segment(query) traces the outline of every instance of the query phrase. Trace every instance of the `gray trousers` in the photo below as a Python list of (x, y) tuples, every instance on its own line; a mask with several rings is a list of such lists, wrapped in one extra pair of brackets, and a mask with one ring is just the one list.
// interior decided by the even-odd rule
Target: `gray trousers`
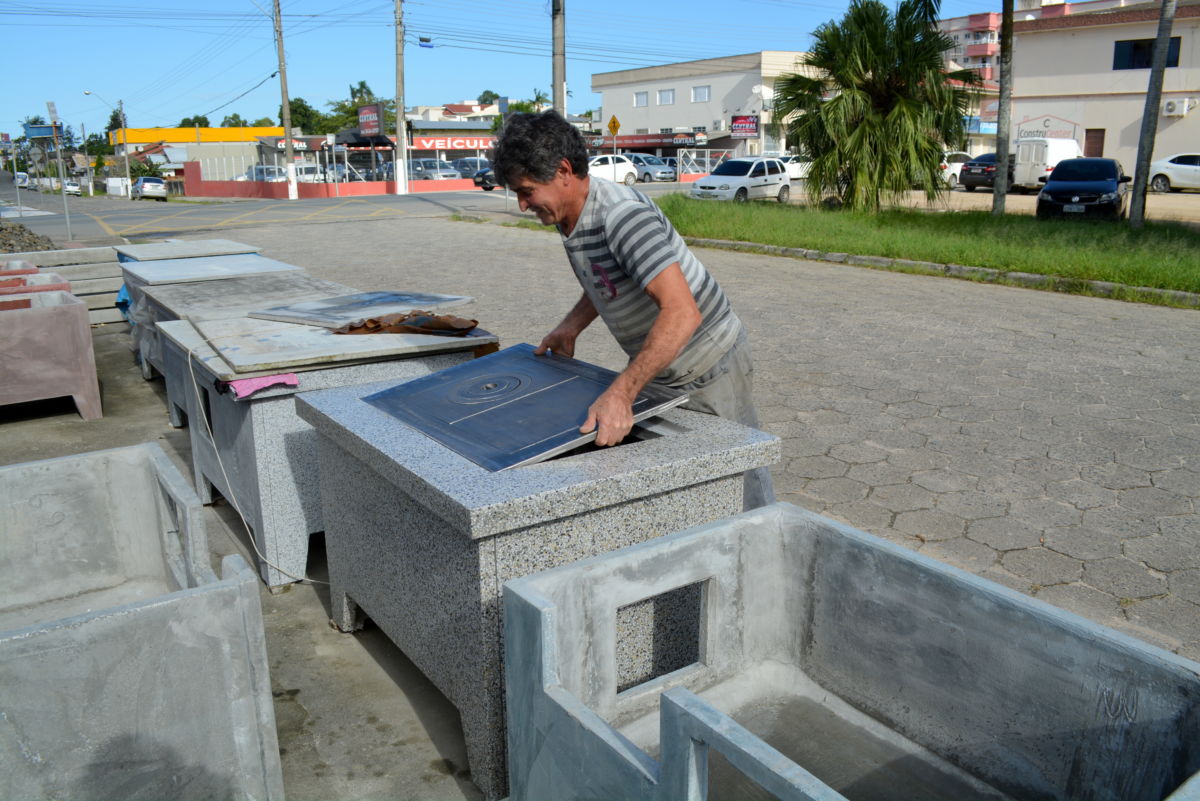
[[(735, 344), (712, 369), (692, 382), (672, 388), (688, 392), (689, 398), (682, 408), (711, 414), (755, 428), (761, 428), (752, 397), (753, 362), (748, 338), (744, 329)], [(744, 473), (744, 511), (774, 503), (775, 499), (772, 479), (768, 467), (763, 467)]]

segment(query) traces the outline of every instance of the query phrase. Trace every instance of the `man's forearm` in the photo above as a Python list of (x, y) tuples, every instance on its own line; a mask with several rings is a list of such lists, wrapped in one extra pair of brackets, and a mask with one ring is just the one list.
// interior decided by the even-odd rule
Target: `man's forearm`
[(599, 313), (585, 292), (559, 324), (557, 328), (567, 328), (577, 336), (584, 330), (596, 319)]
[(701, 319), (696, 307), (662, 307), (638, 354), (613, 382), (610, 388), (619, 392), (631, 402), (643, 388), (674, 361), (700, 325)]

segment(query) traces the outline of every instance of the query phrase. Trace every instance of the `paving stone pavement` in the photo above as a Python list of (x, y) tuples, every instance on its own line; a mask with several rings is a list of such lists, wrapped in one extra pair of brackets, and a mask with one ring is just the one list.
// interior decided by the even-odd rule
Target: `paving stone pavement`
[[(777, 496), (1197, 660), (1200, 650), (1200, 312), (759, 255), (698, 248), (697, 253), (725, 288), (751, 332), (756, 364), (756, 400), (765, 428), (783, 439), (784, 461), (774, 468)], [(557, 237), (540, 231), (415, 217), (398, 221), (238, 230), (236, 238), (264, 247), (267, 255), (307, 267), (317, 275), (368, 290), (398, 287), (470, 294), (479, 299), (474, 314), (507, 345), (541, 338), (578, 297)], [(581, 338), (576, 356), (619, 369), (624, 357), (598, 324)]]

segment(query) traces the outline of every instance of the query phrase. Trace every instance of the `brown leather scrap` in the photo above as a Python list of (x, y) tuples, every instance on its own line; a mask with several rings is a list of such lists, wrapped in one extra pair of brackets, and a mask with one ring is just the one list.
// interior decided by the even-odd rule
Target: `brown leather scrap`
[(369, 318), (346, 324), (333, 330), (335, 334), (366, 334), (385, 333), (418, 334), (458, 337), (465, 336), (478, 326), (478, 321), (449, 315), (440, 315), (432, 312), (419, 310), (402, 314), (398, 313)]

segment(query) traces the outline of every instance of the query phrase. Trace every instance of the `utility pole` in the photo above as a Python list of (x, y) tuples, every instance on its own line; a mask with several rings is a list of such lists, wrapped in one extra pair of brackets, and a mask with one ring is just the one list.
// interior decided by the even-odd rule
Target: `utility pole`
[(298, 200), (298, 194), (292, 141), (290, 105), (286, 74), (286, 63), (282, 31), (280, 0), (274, 0), (274, 28), (277, 50), (282, 101), (281, 110), (281, 122), (284, 129), (284, 140), (285, 168), (287, 177), (288, 195), (289, 200)]
[(69, 210), (65, 185), (66, 179), (62, 156), (62, 143), (58, 135), (59, 123), (55, 102), (46, 102), (51, 122), (51, 128), (56, 156), (61, 193), (64, 207), (64, 214), (67, 237), (68, 242), (73, 240)]
[(1000, 216), (1005, 213), (1006, 197), (1008, 189), (1008, 169), (1012, 156), (1009, 149), (1012, 87), (1013, 14), (1014, 0), (1002, 0), (1002, 14), (1000, 48), (999, 100), (997, 113), (996, 154), (996, 170), (993, 183), (992, 216)]
[(127, 122), (123, 108), (123, 100), (118, 99), (118, 108), (122, 129), (122, 147), (124, 159), (126, 181), (125, 194), (132, 203), (132, 199), (131, 186), (132, 188), (128, 145), (127, 136)]
[(1140, 228), (1144, 227), (1146, 193), (1149, 178), (1148, 174), (1156, 137), (1162, 92), (1162, 87), (1168, 54), (1172, 28), (1176, 10), (1176, 0), (1162, 0), (1159, 21), (1152, 59), (1152, 63), (1143, 114), (1136, 159), (1129, 216), (1131, 228)]
[(395, 178), (395, 195), (408, 194), (407, 165), (407, 131), (404, 95), (404, 45), (403, 0), (395, 0), (396, 74), (396, 92), (395, 96), (396, 114), (396, 141), (394, 179)]
[(552, 27), (553, 43), (552, 66), (552, 100), (554, 110), (565, 117), (567, 113), (566, 106), (565, 14), (564, 9), (565, 0), (552, 0)]
[(81, 123), (81, 138), (85, 160), (85, 174), (89, 190), (89, 196), (94, 196), (94, 185), (92, 173), (92, 164), (87, 147), (86, 123)]

